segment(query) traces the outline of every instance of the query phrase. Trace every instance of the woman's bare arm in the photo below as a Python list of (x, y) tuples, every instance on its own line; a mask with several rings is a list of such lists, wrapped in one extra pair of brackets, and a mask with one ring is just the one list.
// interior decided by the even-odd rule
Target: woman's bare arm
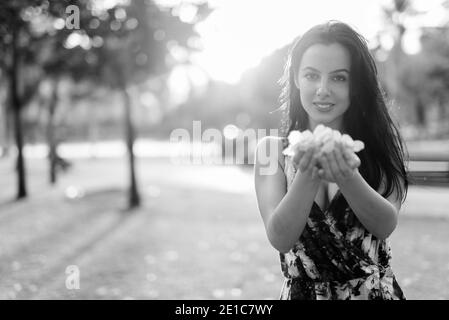
[(380, 239), (384, 239), (388, 238), (397, 226), (398, 216), (401, 202), (395, 191), (389, 198), (385, 198), (378, 192), (371, 187), (363, 178), (358, 171), (351, 179), (339, 183), (340, 189), (347, 201), (349, 205), (365, 228), (375, 236)]
[[(383, 190), (374, 190), (365, 180), (361, 175), (358, 170), (351, 169), (347, 163), (346, 159), (340, 148), (336, 148), (333, 152), (325, 154), (321, 161), (323, 168), (324, 174), (327, 178), (336, 182), (349, 205), (365, 228), (375, 236), (380, 239), (386, 239), (394, 230), (397, 224), (399, 210), (401, 202), (397, 191), (393, 192), (391, 196), (384, 198), (381, 194)], [(384, 188), (384, 181), (380, 187)]]
[(288, 191), (287, 192), (286, 178), (281, 165), (278, 159), (283, 159), (282, 150), (282, 142), (280, 138), (272, 137), (266, 137), (260, 141), (256, 149), (254, 173), (256, 194), (260, 213), (264, 222), (265, 227), (268, 238), (273, 247), (281, 252), (288, 252), (293, 246), (299, 238), (305, 226), (319, 186), (319, 179), (315, 167), (315, 149), (311, 149), (304, 154), (300, 161), (301, 171), (296, 174)]

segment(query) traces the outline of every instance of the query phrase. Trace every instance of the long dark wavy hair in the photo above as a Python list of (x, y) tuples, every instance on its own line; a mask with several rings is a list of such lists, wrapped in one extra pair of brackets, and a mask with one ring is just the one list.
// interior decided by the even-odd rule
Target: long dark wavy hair
[(306, 130), (309, 125), (308, 116), (302, 105), (299, 90), (296, 86), (294, 80), (299, 68), (300, 62), (304, 53), (311, 45), (339, 43), (347, 49), (350, 54), (351, 71), (350, 78), (350, 105), (343, 117), (343, 128), (351, 137), (365, 142), (365, 149), (358, 153), (361, 163), (359, 170), (361, 174), (370, 186), (376, 190), (380, 187), (383, 179), (385, 179), (384, 191), (381, 196), (387, 197), (396, 190), (401, 201), (405, 200), (409, 182), (407, 176), (404, 162), (406, 151), (403, 145), (399, 130), (390, 117), (386, 104), (384, 95), (377, 78), (377, 68), (374, 60), (369, 51), (366, 39), (346, 24), (338, 21), (331, 21), (315, 26), (294, 41), (290, 48), (283, 75), (279, 82), (282, 87), (280, 98), (281, 106), (278, 110), (283, 110), (281, 125), (281, 136), (285, 138), (293, 130)]

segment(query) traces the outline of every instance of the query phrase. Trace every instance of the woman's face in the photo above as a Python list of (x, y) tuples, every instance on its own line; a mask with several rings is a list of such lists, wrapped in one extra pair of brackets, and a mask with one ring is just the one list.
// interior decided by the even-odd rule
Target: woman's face
[(311, 46), (304, 52), (295, 81), (297, 88), (299, 88), (301, 102), (309, 117), (309, 126), (312, 130), (317, 124), (321, 123), (332, 128), (342, 131), (342, 125), (343, 115), (350, 105), (350, 55), (346, 48), (337, 43), (327, 45), (323, 44), (315, 44)]

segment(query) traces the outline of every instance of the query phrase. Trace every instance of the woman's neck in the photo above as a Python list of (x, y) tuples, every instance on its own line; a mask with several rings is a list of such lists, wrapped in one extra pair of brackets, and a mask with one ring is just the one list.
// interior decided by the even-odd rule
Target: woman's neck
[(340, 121), (336, 122), (338, 121), (327, 123), (322, 123), (316, 122), (312, 120), (309, 117), (309, 127), (312, 132), (314, 132), (313, 131), (317, 125), (321, 124), (334, 130), (341, 131), (339, 132), (344, 133), (343, 125)]

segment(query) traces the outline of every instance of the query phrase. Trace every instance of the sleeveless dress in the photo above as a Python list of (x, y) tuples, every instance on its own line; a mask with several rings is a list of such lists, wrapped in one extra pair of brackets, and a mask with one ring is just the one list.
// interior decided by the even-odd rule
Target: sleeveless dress
[[(402, 300), (406, 299), (396, 280), (390, 265), (391, 255), (391, 250), (388, 240), (380, 240), (370, 233), (360, 222), (349, 206), (343, 195), (338, 190), (326, 210), (322, 211), (318, 204), (314, 202), (304, 230), (294, 247), (287, 253), (280, 253), (281, 269), (285, 278), (280, 295), (280, 300), (336, 300), (369, 300), (373, 299), (390, 300)], [(290, 157), (285, 157), (284, 172), (286, 176), (288, 190), (292, 182), (296, 171)]]

